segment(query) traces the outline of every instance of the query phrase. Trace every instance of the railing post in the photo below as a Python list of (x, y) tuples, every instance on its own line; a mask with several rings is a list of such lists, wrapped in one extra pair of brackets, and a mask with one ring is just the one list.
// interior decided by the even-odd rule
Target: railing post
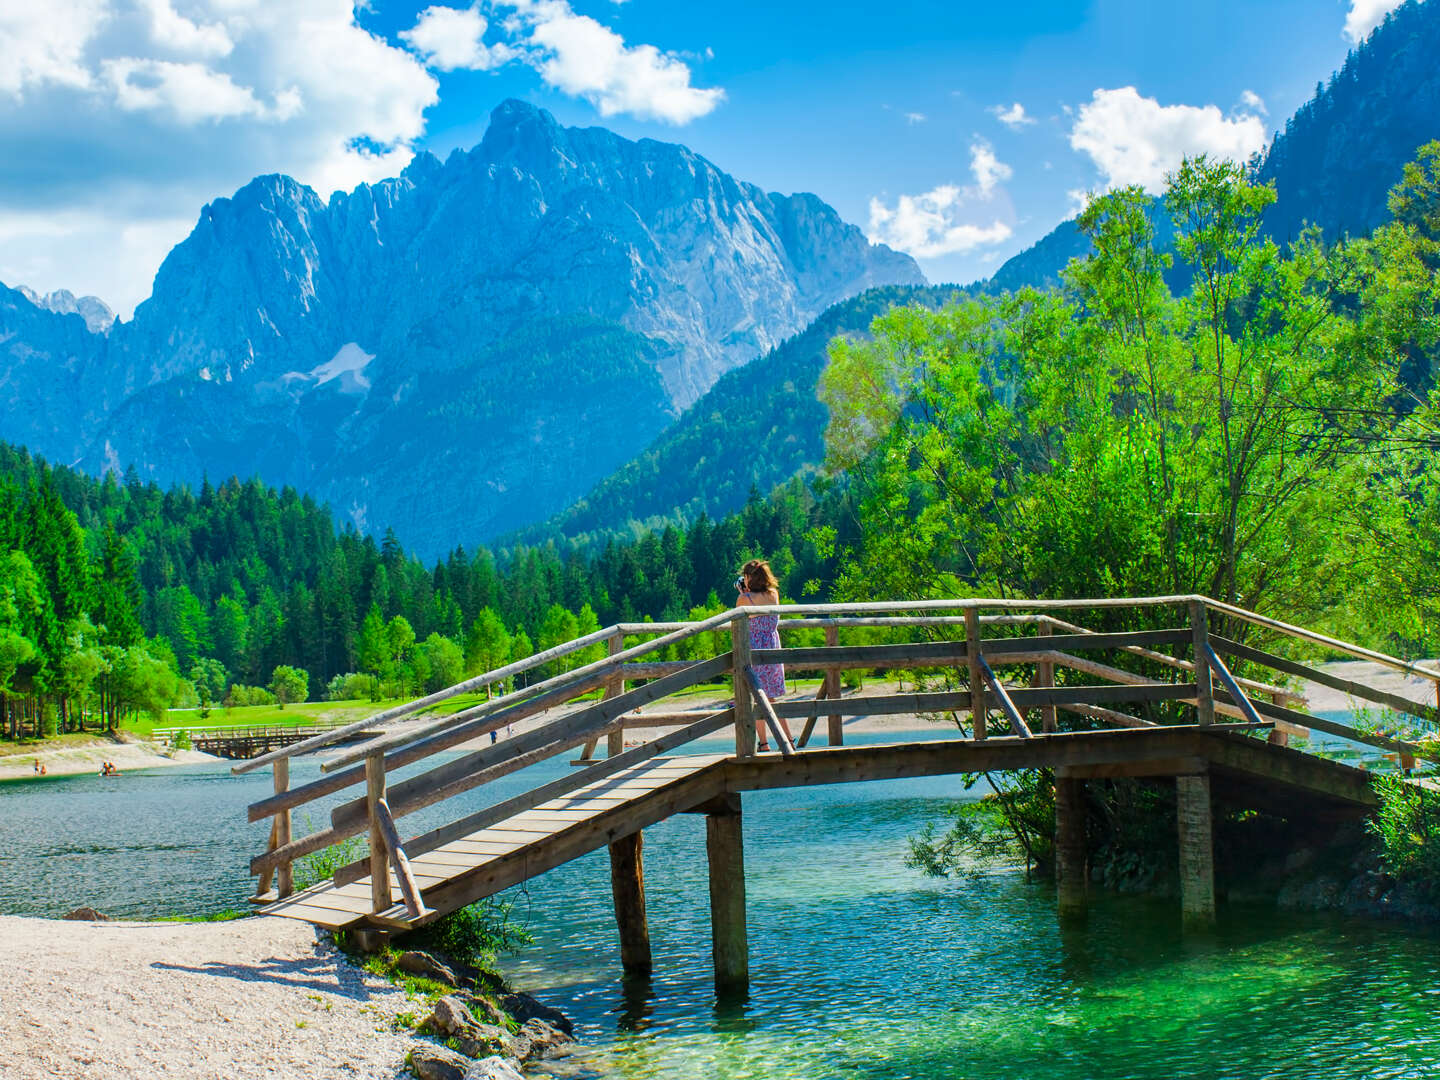
[(986, 738), (986, 722), (985, 687), (979, 662), (981, 645), (978, 607), (972, 605), (965, 608), (964, 616), (966, 630), (968, 677), (971, 699), (973, 739), (982, 740)]
[[(1042, 659), (1037, 665), (1036, 686), (1043, 689), (1054, 688), (1054, 662)], [(1041, 707), (1042, 721), (1042, 733), (1054, 733), (1057, 729), (1057, 708), (1053, 704)], [(1041, 621), (1038, 626), (1038, 635), (1044, 637), (1050, 637), (1053, 631), (1049, 622)]]
[(1205, 603), (1200, 600), (1191, 600), (1189, 605), (1193, 639), (1194, 671), (1197, 688), (1196, 705), (1199, 725), (1203, 727), (1212, 724), (1214, 719), (1214, 706), (1211, 670), (1208, 658), (1208, 612)]
[[(607, 734), (607, 755), (612, 757), (624, 752), (625, 735), (623, 728)], [(604, 700), (624, 694), (626, 681), (618, 671), (607, 683), (603, 695)], [(613, 657), (624, 650), (624, 636), (618, 631), (608, 639), (608, 654)]]
[(391, 907), (391, 898), (388, 863), (385, 842), (377, 805), (385, 798), (386, 788), (384, 751), (376, 751), (367, 755), (365, 761), (365, 772), (367, 787), (367, 808), (370, 852), (369, 859), (372, 888), (372, 909), (376, 914)]
[(756, 745), (755, 714), (745, 672), (751, 665), (751, 655), (749, 631), (749, 616), (737, 612), (731, 621), (733, 703), (735, 718), (736, 754), (740, 757), (754, 756)]
[[(840, 698), (841, 674), (839, 669), (832, 668), (826, 670), (824, 677), (825, 696), (832, 700)], [(828, 731), (828, 745), (839, 746), (843, 744), (843, 716), (833, 714), (828, 717), (827, 725)], [(824, 628), (826, 647), (838, 647), (838, 628), (832, 623)]]
[[(292, 820), (289, 808), (276, 813), (274, 821), (274, 834), (276, 841), (276, 847), (284, 848), (292, 841)], [(274, 791), (278, 795), (284, 794), (289, 789), (289, 758), (279, 758), (273, 764)], [(287, 862), (279, 865), (277, 879), (277, 897), (283, 898), (293, 894), (293, 868), (291, 863)]]

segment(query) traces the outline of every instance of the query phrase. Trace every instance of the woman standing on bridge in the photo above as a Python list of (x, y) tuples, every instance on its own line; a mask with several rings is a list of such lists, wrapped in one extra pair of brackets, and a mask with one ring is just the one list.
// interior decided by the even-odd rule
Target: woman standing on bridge
[[(770, 606), (779, 604), (778, 582), (767, 561), (751, 560), (744, 565), (736, 583), (738, 593), (737, 606)], [(781, 646), (778, 631), (779, 614), (763, 614), (749, 617), (750, 645), (752, 649), (777, 649)], [(787, 693), (783, 664), (755, 665), (755, 672), (762, 692), (773, 702)], [(758, 748), (763, 751), (769, 749), (764, 726), (757, 725)], [(781, 718), (780, 722), (788, 739), (794, 741), (787, 719)]]

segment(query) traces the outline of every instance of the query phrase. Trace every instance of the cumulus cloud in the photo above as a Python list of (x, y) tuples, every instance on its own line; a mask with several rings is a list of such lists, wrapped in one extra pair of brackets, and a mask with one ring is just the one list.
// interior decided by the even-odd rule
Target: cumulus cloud
[(1010, 166), (998, 160), (990, 144), (979, 138), (970, 146), (971, 158), (971, 169), (981, 198), (989, 198), (998, 184), (1011, 178), (1014, 173)]
[(1241, 102), (1244, 107), (1252, 112), (1263, 116), (1268, 114), (1268, 110), (1263, 99), (1251, 89), (1245, 89), (1241, 95)]
[(1156, 99), (1142, 97), (1134, 87), (1096, 89), (1090, 102), (1080, 105), (1069, 137), (1072, 148), (1089, 156), (1103, 175), (1105, 189), (1135, 184), (1156, 195), (1162, 190), (1166, 173), (1174, 170), (1185, 156), (1203, 153), (1215, 157), (1242, 161), (1265, 146), (1266, 130), (1263, 120), (1252, 112), (1240, 112), (1226, 117), (1217, 106), (1161, 105)]
[(393, 175), (411, 161), (413, 143), (424, 131), (424, 111), (437, 100), (437, 80), (414, 55), (367, 32), (347, 0), (49, 0), (44, 4), (0, 4), (0, 144), (6, 147), (6, 167), (0, 171), (0, 281), (95, 293), (125, 313), (145, 296), (163, 251), (183, 238), (204, 202), (235, 190), (259, 172), (284, 171), (324, 193)]
[(1002, 243), (1010, 237), (1012, 229), (998, 218), (988, 225), (977, 224), (961, 220), (966, 201), (964, 190), (956, 185), (942, 185), (920, 195), (901, 195), (893, 209), (877, 198), (870, 199), (868, 236), (872, 242), (884, 244), (922, 258), (972, 252), (977, 249)]
[(1012, 130), (1018, 131), (1036, 122), (1034, 118), (1028, 115), (1021, 103), (1016, 102), (1008, 107), (1001, 105), (992, 106), (989, 110), (1000, 122)]
[(489, 9), (499, 21), (499, 32), (504, 39), (487, 46), (482, 39), (491, 27), (477, 5), (464, 9), (436, 6), (425, 8), (414, 27), (400, 35), (431, 67), (444, 71), (460, 68), (487, 70), (515, 61), (532, 67), (546, 84), (560, 92), (589, 101), (604, 116), (623, 114), (679, 125), (709, 113), (725, 98), (723, 89), (693, 87), (691, 69), (683, 57), (648, 44), (627, 44), (624, 38), (592, 17), (576, 13), (566, 0), (490, 0)]
[(1346, 16), (1343, 32), (1345, 37), (1356, 43), (1361, 41), (1382, 22), (1387, 14), (1401, 4), (1404, 0), (1352, 0)]
[(415, 27), (398, 35), (433, 68), (443, 71), (460, 69), (489, 70), (504, 64), (516, 56), (516, 52), (503, 42), (486, 46), (483, 39), (489, 27), (488, 21), (477, 8), (459, 9), (432, 5), (421, 12)]

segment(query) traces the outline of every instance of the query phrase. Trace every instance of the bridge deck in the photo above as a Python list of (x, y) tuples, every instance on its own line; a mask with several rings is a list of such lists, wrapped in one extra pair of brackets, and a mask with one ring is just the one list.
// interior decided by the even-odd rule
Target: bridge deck
[[(723, 767), (729, 756), (721, 754), (652, 759), (410, 859), (411, 869), (429, 907), (444, 912), (472, 901), (446, 903), (457, 894), (489, 895), (608, 844), (611, 840), (722, 794)], [(344, 886), (324, 881), (261, 909), (261, 913), (303, 920), (335, 930), (363, 921), (405, 929), (427, 920), (411, 918), (402, 903), (379, 915), (370, 915), (371, 884), (368, 876)], [(399, 896), (399, 885), (391, 871), (391, 893)]]
[[(724, 754), (655, 757), (413, 858), (410, 865), (429, 912), (413, 919), (402, 904), (372, 915), (369, 877), (341, 886), (325, 881), (263, 908), (262, 913), (300, 919), (332, 930), (360, 924), (404, 930), (514, 885), (678, 813), (689, 811), (732, 793), (769, 788), (1044, 767), (1072, 777), (1159, 776), (1210, 773), (1242, 804), (1288, 813), (1304, 805), (1309, 813), (1363, 813), (1376, 803), (1365, 771), (1240, 734), (1245, 725), (1217, 725), (1205, 730), (1189, 725), (1048, 734), (1031, 738), (993, 737), (983, 741), (959, 739), (808, 749), (786, 758), (773, 754), (743, 759)], [(392, 896), (400, 895), (392, 872)]]

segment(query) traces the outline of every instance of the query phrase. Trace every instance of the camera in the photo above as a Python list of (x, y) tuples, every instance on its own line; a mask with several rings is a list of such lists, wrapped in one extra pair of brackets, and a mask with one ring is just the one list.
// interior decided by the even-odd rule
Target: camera
[(735, 579), (735, 587), (741, 591), (746, 591), (746, 584), (743, 576), (740, 576)]

